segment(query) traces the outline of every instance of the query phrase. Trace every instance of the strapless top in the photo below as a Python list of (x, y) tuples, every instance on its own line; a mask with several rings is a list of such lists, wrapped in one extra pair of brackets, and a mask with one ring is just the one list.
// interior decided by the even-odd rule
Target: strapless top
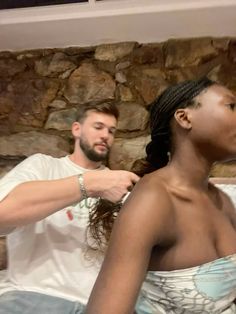
[(236, 306), (233, 302), (236, 298), (236, 253), (198, 266), (184, 269), (171, 271), (149, 271), (143, 284), (141, 289), (139, 298), (136, 307), (137, 314), (192, 314), (190, 313), (206, 314), (210, 313), (215, 314), (236, 314)]

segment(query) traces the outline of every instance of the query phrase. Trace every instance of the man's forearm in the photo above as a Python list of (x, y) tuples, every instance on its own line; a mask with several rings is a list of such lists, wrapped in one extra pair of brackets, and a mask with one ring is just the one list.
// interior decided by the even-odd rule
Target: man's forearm
[[(46, 181), (33, 181), (22, 183), (12, 190), (0, 203), (0, 234), (3, 229), (10, 229), (38, 221), (72, 204), (80, 201), (82, 197), (81, 186), (77, 175), (62, 179)], [(119, 201), (133, 186), (140, 178), (131, 172), (120, 170), (102, 170), (98, 170), (85, 172), (83, 175), (83, 183), (87, 197), (101, 197), (109, 200), (113, 202)]]
[(42, 219), (69, 205), (79, 201), (81, 198), (81, 193), (78, 181), (77, 176), (72, 176), (64, 179), (47, 181), (33, 181), (20, 184), (9, 193), (4, 200), (0, 201), (0, 229), (11, 228), (31, 223)]

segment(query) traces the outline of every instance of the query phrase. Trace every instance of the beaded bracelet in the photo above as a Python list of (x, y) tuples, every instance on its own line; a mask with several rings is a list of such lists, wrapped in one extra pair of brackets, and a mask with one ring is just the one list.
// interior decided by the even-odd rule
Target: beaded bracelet
[(81, 195), (82, 196), (81, 200), (88, 198), (87, 192), (84, 185), (84, 181), (83, 174), (78, 174), (78, 179)]

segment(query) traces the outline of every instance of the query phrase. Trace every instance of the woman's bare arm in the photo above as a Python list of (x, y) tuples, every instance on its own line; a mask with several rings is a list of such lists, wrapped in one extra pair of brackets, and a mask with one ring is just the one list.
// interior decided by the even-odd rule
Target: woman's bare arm
[(137, 297), (142, 283), (145, 277), (153, 247), (163, 240), (164, 234), (168, 233), (168, 227), (173, 215), (170, 215), (170, 203), (165, 191), (158, 190), (158, 186), (151, 186), (144, 178), (135, 188), (120, 213), (118, 218), (115, 223), (105, 260), (91, 295), (86, 312), (88, 314), (109, 314), (113, 313), (118, 314), (128, 314), (133, 313)]

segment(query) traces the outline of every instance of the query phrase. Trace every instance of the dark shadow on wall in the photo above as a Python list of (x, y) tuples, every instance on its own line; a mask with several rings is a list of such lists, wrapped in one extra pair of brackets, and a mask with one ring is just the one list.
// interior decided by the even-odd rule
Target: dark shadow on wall
[(7, 9), (20, 8), (29, 7), (44, 6), (61, 4), (78, 3), (84, 2), (88, 2), (88, 0), (0, 0), (0, 9)]

